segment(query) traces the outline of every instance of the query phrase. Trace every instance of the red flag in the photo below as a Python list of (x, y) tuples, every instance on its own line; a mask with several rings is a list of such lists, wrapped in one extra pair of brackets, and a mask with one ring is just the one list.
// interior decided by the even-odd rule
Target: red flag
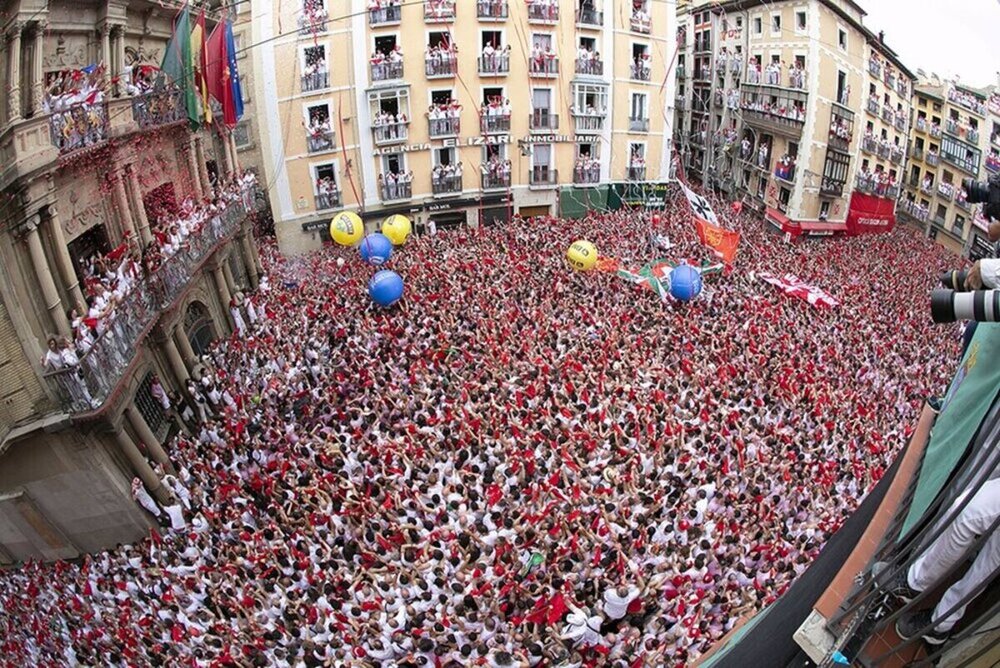
[(231, 82), (231, 75), (228, 64), (229, 57), (224, 26), (226, 22), (219, 22), (210, 35), (206, 46), (207, 60), (206, 64), (208, 91), (221, 104), (223, 111), (223, 122), (226, 126), (231, 128), (235, 126), (237, 122)]
[(696, 216), (694, 218), (698, 235), (702, 243), (709, 246), (728, 264), (734, 259), (740, 238), (740, 234), (714, 225)]

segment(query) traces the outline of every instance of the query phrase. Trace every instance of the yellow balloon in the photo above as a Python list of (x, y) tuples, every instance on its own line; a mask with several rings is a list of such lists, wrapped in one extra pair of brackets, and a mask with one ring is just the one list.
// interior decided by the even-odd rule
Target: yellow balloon
[(381, 225), (381, 233), (388, 238), (392, 244), (398, 246), (404, 244), (411, 232), (412, 228), (411, 222), (406, 216), (399, 214), (388, 216)]
[(362, 238), (364, 234), (364, 228), (362, 220), (356, 213), (349, 211), (343, 211), (334, 216), (330, 224), (330, 234), (332, 239), (337, 243), (344, 246), (350, 246), (359, 242)]
[(566, 256), (569, 263), (573, 268), (579, 271), (586, 271), (592, 269), (596, 264), (598, 257), (598, 253), (596, 247), (590, 242), (586, 240), (577, 240), (570, 245)]

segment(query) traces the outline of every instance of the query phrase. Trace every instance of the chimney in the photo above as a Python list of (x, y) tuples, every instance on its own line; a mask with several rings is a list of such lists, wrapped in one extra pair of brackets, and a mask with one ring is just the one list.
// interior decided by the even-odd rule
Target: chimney
[(885, 41), (884, 38), (885, 32), (883, 31), (879, 31), (878, 36), (879, 43), (884, 45)]

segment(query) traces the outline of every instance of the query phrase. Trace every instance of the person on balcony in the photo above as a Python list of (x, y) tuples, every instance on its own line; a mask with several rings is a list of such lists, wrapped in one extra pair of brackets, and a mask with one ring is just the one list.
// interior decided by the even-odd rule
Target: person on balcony
[(767, 145), (761, 144), (758, 151), (757, 158), (757, 163), (759, 168), (766, 169), (768, 165), (769, 155), (769, 149)]

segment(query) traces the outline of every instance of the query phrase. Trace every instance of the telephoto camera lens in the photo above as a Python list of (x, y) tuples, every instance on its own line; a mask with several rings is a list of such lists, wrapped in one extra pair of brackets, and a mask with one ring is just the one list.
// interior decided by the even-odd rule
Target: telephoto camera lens
[(955, 322), (961, 320), (970, 320), (978, 322), (1000, 322), (1000, 290), (984, 290), (965, 292), (938, 289), (933, 291), (931, 297), (931, 313), (933, 321), (938, 324)]
[(966, 270), (951, 270), (942, 275), (940, 279), (941, 285), (947, 289), (961, 292), (965, 291), (965, 284), (968, 273)]
[(962, 186), (965, 190), (967, 194), (967, 201), (970, 203), (980, 203), (989, 201), (990, 192), (988, 183), (978, 182), (971, 178), (967, 178), (962, 181)]

